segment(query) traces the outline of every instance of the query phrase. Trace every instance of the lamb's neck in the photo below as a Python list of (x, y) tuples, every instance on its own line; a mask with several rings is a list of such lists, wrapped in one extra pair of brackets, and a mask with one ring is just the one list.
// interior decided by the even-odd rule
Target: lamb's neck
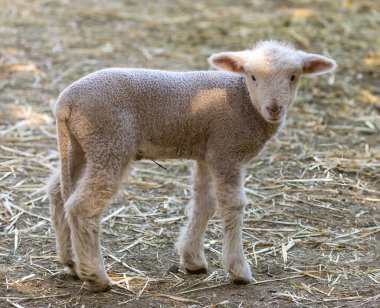
[(264, 119), (262, 120), (266, 123), (262, 125), (265, 126), (265, 130), (267, 138), (270, 139), (276, 135), (282, 128), (285, 124), (285, 119), (283, 120), (279, 123), (270, 123), (264, 120)]
[(253, 116), (253, 120), (252, 124), (256, 133), (258, 133), (258, 129), (260, 131), (259, 135), (263, 138), (262, 142), (265, 142), (270, 139), (278, 133), (282, 128), (285, 124), (285, 119), (284, 119), (279, 123), (271, 123), (265, 120), (261, 114), (256, 108), (250, 100), (249, 102), (251, 105), (251, 113)]

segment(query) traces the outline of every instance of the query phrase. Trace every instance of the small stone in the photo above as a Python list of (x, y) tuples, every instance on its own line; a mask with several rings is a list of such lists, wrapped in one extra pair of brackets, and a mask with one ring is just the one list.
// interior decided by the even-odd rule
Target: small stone
[(178, 273), (179, 269), (179, 267), (175, 264), (171, 265), (171, 266), (168, 271), (168, 272), (173, 273)]

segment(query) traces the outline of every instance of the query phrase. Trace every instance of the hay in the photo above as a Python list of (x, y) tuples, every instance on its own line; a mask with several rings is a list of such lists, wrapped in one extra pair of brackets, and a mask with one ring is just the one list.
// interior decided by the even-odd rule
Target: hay
[[(109, 1), (101, 5), (98, 1), (54, 2), (22, 0), (2, 3), (2, 43), (0, 49), (0, 301), (15, 307), (71, 305), (104, 306), (115, 304), (136, 306), (169, 305), (200, 307), (265, 305), (269, 306), (304, 305), (356, 305), (371, 306), (379, 302), (380, 261), (380, 177), (380, 103), (378, 85), (380, 61), (379, 8), (375, 1), (241, 1), (168, 2)], [(146, 67), (176, 70), (207, 69), (206, 56), (215, 51), (241, 49), (258, 40), (267, 38), (289, 40), (300, 48), (329, 55), (337, 60), (340, 69), (333, 77), (304, 80), (299, 97), (290, 114), (287, 127), (247, 168), (246, 188), (251, 204), (247, 206), (244, 230), (244, 247), (256, 281), (248, 286), (238, 287), (231, 285), (220, 266), (221, 248), (221, 224), (218, 216), (211, 220), (205, 244), (210, 270), (208, 275), (190, 276), (179, 269), (173, 243), (185, 218), (185, 207), (191, 195), (190, 162), (180, 161), (138, 162), (134, 164), (130, 181), (104, 215), (102, 243), (108, 273), (114, 284), (112, 292), (95, 295), (81, 287), (81, 283), (65, 275), (56, 257), (47, 199), (43, 190), (45, 180), (58, 161), (54, 122), (50, 107), (61, 90), (70, 83), (87, 73), (106, 66)]]

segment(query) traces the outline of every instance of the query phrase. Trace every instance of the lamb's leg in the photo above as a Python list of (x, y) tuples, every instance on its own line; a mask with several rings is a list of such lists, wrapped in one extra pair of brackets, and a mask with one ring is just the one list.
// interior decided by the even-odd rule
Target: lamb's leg
[(76, 275), (71, 247), (70, 233), (70, 229), (64, 214), (64, 203), (61, 196), (60, 177), (59, 173), (55, 173), (50, 179), (47, 188), (47, 192), (50, 202), (50, 206), (52, 225), (55, 231), (56, 237), (56, 247), (59, 259), (61, 263), (67, 267), (70, 273), (76, 276)]
[(246, 202), (246, 198), (244, 192), (242, 176), (240, 167), (231, 167), (227, 169), (225, 165), (212, 169), (219, 209), (223, 223), (224, 238), (223, 241), (223, 266), (235, 283), (242, 284), (250, 283), (252, 280), (250, 267), (244, 255), (242, 239), (242, 233), (244, 206)]
[[(64, 213), (64, 203), (61, 192), (60, 177), (60, 173), (57, 172), (51, 176), (47, 186), (47, 192), (50, 202), (51, 218), (53, 227), (56, 234), (56, 247), (59, 259), (62, 264), (66, 266), (68, 270), (72, 275), (77, 276), (75, 269), (74, 261), (71, 244), (70, 233), (70, 228)], [(75, 138), (72, 138), (69, 151), (70, 165), (70, 171), (72, 183), (75, 185), (86, 165), (85, 156), (81, 147)]]
[(76, 189), (65, 204), (65, 210), (71, 231), (72, 246), (74, 254), (76, 272), (81, 279), (94, 291), (104, 291), (108, 289), (110, 285), (110, 281), (106, 273), (100, 246), (99, 234), (100, 232), (100, 217), (102, 212), (116, 191), (121, 176), (120, 172), (113, 171), (109, 169), (98, 169), (92, 166), (88, 166), (82, 179), (79, 181)]
[(193, 197), (188, 207), (188, 220), (186, 224), (182, 229), (176, 246), (180, 256), (180, 263), (191, 274), (207, 273), (207, 261), (206, 261), (203, 249), (204, 234), (209, 220), (212, 216), (214, 214), (216, 201), (212, 186), (211, 177), (208, 168), (204, 163), (197, 162), (194, 176)]

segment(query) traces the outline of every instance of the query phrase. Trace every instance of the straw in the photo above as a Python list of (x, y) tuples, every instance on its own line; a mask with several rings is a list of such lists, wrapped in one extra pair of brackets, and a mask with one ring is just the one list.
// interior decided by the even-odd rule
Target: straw
[[(380, 40), (380, 16), (377, 1), (126, 1), (22, 1), (1, 1), (0, 95), (0, 305), (19, 307), (84, 307), (120, 305), (135, 307), (218, 307), (280, 306), (373, 307), (379, 304), (380, 212), (380, 100), (379, 96)], [(286, 127), (246, 168), (246, 193), (250, 203), (246, 206), (243, 239), (244, 250), (253, 273), (254, 282), (247, 286), (233, 286), (221, 266), (223, 226), (218, 212), (210, 221), (205, 239), (205, 252), (209, 266), (209, 274), (193, 276), (180, 267), (174, 244), (186, 217), (185, 208), (191, 197), (191, 171), (193, 163), (185, 160), (141, 161), (134, 163), (128, 180), (121, 187), (121, 192), (103, 214), (101, 242), (106, 269), (112, 281), (112, 293), (95, 294), (81, 287), (82, 281), (70, 277), (58, 261), (48, 201), (44, 188), (48, 177), (59, 163), (53, 106), (61, 90), (85, 74), (104, 67), (146, 67), (154, 69), (181, 70), (208, 69), (207, 57), (215, 51), (249, 49), (255, 41), (270, 38), (290, 41), (298, 48), (332, 57), (337, 60), (339, 68), (335, 75), (303, 80), (297, 99), (289, 114)]]

